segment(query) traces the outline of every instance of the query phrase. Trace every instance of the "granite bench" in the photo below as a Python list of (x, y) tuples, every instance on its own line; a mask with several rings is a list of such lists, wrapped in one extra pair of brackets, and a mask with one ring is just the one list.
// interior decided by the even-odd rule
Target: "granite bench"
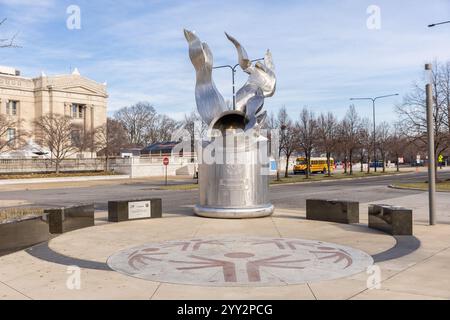
[(374, 204), (369, 206), (369, 228), (380, 230), (388, 233), (392, 235), (413, 235), (413, 221), (412, 210), (406, 208), (388, 205), (378, 205)]
[(52, 209), (46, 209), (45, 211), (48, 215), (49, 228), (51, 234), (61, 234), (83, 228), (90, 227), (95, 225), (95, 211), (94, 204), (86, 204), (77, 206), (60, 208)]
[(0, 223), (0, 256), (24, 249), (42, 242), (48, 241), (51, 237), (49, 230), (48, 219), (48, 214), (44, 214), (38, 216), (20, 219), (6, 223)]
[(350, 224), (355, 223), (359, 223), (359, 203), (352, 201), (329, 200), (315, 199), (306, 199), (306, 215), (308, 220), (315, 220), (332, 222), (339, 223)]
[(108, 201), (108, 221), (113, 222), (120, 222), (134, 220), (138, 220), (156, 218), (162, 218), (162, 200), (159, 198), (151, 198), (149, 199), (136, 199), (132, 200), (112, 201)]

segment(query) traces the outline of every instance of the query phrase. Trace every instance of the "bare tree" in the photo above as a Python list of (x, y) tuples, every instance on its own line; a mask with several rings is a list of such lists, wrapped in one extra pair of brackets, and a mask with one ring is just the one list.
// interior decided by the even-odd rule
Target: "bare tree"
[(298, 145), (305, 155), (307, 167), (306, 174), (307, 180), (310, 176), (311, 168), (310, 169), (311, 162), (311, 158), (313, 150), (316, 146), (317, 140), (317, 129), (318, 131), (317, 121), (313, 112), (309, 111), (306, 107), (300, 113), (299, 121), (296, 123), (297, 133), (297, 141)]
[(108, 165), (110, 156), (114, 156), (119, 154), (121, 149), (127, 145), (127, 133), (124, 128), (120, 122), (114, 119), (108, 118), (106, 124), (97, 128), (96, 128), (94, 136), (95, 136), (95, 143), (96, 149), (101, 156), (102, 154), (105, 158), (105, 171), (109, 171)]
[(396, 167), (398, 173), (400, 170), (400, 164), (399, 160), (402, 155), (404, 159), (405, 157), (404, 153), (409, 143), (406, 137), (402, 136), (401, 131), (398, 124), (394, 125), (393, 130), (389, 138), (388, 145), (389, 151), (394, 157), (395, 155)]
[(289, 123), (285, 125), (283, 132), (283, 140), (282, 138), (283, 143), (281, 146), (283, 152), (286, 158), (285, 174), (285, 178), (289, 178), (289, 161), (292, 155), (297, 149), (298, 148), (296, 136), (298, 132), (292, 122)]
[(390, 149), (389, 142), (390, 144), (391, 136), (391, 130), (390, 125), (386, 122), (384, 121), (379, 124), (376, 129), (378, 141), (377, 145), (383, 162), (383, 173), (386, 172), (386, 164), (388, 153)]
[(361, 120), (355, 109), (354, 105), (351, 105), (348, 110), (345, 116), (340, 125), (340, 140), (345, 151), (345, 171), (347, 174), (347, 161), (348, 159), (350, 170), (350, 175), (354, 174), (353, 173), (353, 157), (355, 152), (359, 146), (359, 134), (361, 126)]
[(326, 153), (327, 162), (327, 166), (328, 176), (331, 176), (331, 153), (336, 149), (337, 136), (338, 122), (336, 118), (333, 113), (329, 112), (326, 114), (321, 113), (318, 119), (318, 126), (317, 131), (318, 145), (319, 149)]
[(128, 140), (130, 144), (143, 146), (147, 144), (147, 140), (151, 134), (149, 132), (150, 129), (154, 127), (154, 125), (157, 120), (157, 114), (154, 108), (150, 103), (146, 102), (141, 102), (129, 107), (125, 107), (121, 109), (115, 113), (114, 118), (122, 124), (126, 131), (128, 135)]
[[(268, 154), (274, 157), (274, 158), (279, 157), (279, 145), (278, 147), (279, 142), (279, 138), (277, 130), (277, 120), (273, 112), (271, 112), (267, 117), (265, 121), (262, 126), (263, 131), (262, 129), (263, 136), (265, 133), (265, 135), (268, 140)], [(277, 169), (277, 173), (280, 173), (279, 172)], [(279, 178), (279, 174), (278, 175), (278, 180)], [(278, 151), (278, 155), (276, 154)], [(275, 148), (275, 150), (272, 149)]]
[(172, 140), (172, 135), (174, 131), (180, 127), (180, 123), (166, 115), (158, 115), (154, 123), (152, 128), (148, 128), (148, 134), (146, 143), (148, 144), (156, 142), (166, 142)]
[[(295, 137), (296, 133), (293, 122), (289, 116), (285, 107), (284, 106), (279, 110), (276, 122), (276, 128), (279, 130), (278, 137), (279, 135), (278, 154), (279, 159), (283, 153), (286, 157), (285, 178), (289, 178), (289, 161), (292, 154), (296, 149), (296, 142), (297, 142)], [(278, 163), (277, 174), (277, 180), (281, 179), (280, 178), (280, 169)]]
[(444, 64), (437, 64), (438, 82), (436, 86), (435, 85), (435, 90), (439, 90), (441, 98), (443, 105), (442, 111), (446, 117), (445, 124), (450, 134), (450, 62), (448, 61)]
[[(449, 105), (450, 97), (449, 92), (450, 82), (450, 66), (443, 66), (435, 61), (431, 75), (431, 80), (433, 91), (433, 115), (435, 142), (434, 146), (436, 157), (440, 154), (444, 153), (449, 147), (450, 136), (449, 131)], [(427, 130), (426, 107), (426, 97), (424, 88), (416, 83), (410, 93), (404, 96), (402, 105), (396, 105), (396, 111), (399, 116), (402, 130), (401, 134), (409, 138), (409, 140), (417, 146), (425, 150), (427, 145)]]
[(91, 156), (94, 151), (95, 151), (96, 147), (95, 138), (95, 130), (93, 131), (86, 131), (80, 126), (75, 125), (73, 126), (72, 137), (72, 143), (77, 152), (82, 155), (86, 152), (91, 152)]
[(361, 124), (359, 129), (358, 138), (358, 146), (360, 166), (360, 172), (363, 173), (364, 171), (364, 163), (367, 157), (368, 169), (369, 171), (370, 169), (370, 146), (371, 142), (370, 127), (369, 129), (370, 124), (369, 119), (365, 118), (361, 120)]
[[(202, 120), (198, 112), (194, 111), (189, 114), (186, 114), (183, 121), (181, 123), (181, 128), (185, 130), (189, 136), (190, 142), (190, 152), (199, 152), (196, 149), (196, 141), (201, 139), (206, 138), (208, 127)], [(191, 161), (195, 161), (194, 156), (192, 153)], [(186, 141), (188, 144), (188, 140), (183, 140)]]
[(74, 126), (70, 117), (58, 115), (49, 114), (41, 117), (37, 120), (35, 122), (37, 137), (40, 144), (48, 148), (52, 155), (51, 159), (55, 164), (55, 171), (59, 175), (61, 162), (67, 157), (75, 153), (77, 149), (76, 144), (76, 140), (77, 138), (75, 133), (78, 131), (78, 127)]
[[(0, 38), (0, 48), (8, 48), (19, 47), (15, 42), (17, 35), (17, 33), (12, 36), (13, 37), (4, 38)], [(4, 20), (0, 20), (0, 26), (4, 24), (7, 20), (7, 18), (2, 19)]]
[(25, 139), (29, 134), (25, 131), (16, 129), (20, 127), (21, 121), (4, 115), (0, 115), (0, 153), (12, 151), (19, 149), (26, 143)]

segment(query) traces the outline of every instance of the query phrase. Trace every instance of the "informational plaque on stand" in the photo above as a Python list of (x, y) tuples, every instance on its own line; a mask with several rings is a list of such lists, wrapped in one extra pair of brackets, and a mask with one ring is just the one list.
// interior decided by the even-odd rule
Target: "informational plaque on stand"
[(133, 220), (137, 220), (158, 218), (162, 218), (162, 202), (161, 198), (147, 198), (142, 199), (136, 199), (113, 201), (108, 201), (108, 222), (120, 222)]
[(128, 213), (129, 217), (127, 217), (131, 220), (138, 219), (150, 218), (151, 216), (151, 201), (138, 201), (136, 202), (129, 202), (128, 205)]

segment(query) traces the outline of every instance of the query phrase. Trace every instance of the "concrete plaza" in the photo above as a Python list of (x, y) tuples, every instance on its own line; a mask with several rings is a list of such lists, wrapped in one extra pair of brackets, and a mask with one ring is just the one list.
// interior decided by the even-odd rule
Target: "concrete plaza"
[[(65, 234), (38, 246), (0, 258), (0, 299), (450, 299), (450, 276), (447, 271), (450, 260), (450, 225), (440, 225), (431, 227), (420, 224), (415, 225), (415, 237), (392, 237), (377, 231), (370, 230), (363, 225), (343, 225), (305, 220), (303, 211), (279, 210), (273, 217), (253, 220), (218, 220), (179, 215), (174, 215), (162, 219), (109, 224), (101, 220), (97, 226)], [(216, 237), (241, 238), (245, 237), (294, 238), (321, 241), (346, 246), (360, 250), (372, 256), (376, 266), (380, 267), (381, 284), (379, 289), (368, 289), (367, 282), (370, 275), (365, 271), (333, 280), (313, 281), (301, 284), (254, 286), (250, 284), (243, 286), (211, 286), (177, 283), (177, 279), (161, 282), (140, 279), (111, 270), (106, 263), (110, 256), (122, 250), (149, 243), (171, 240)], [(67, 283), (70, 278), (70, 266), (81, 267), (80, 289), (69, 289)]]
[[(26, 250), (0, 257), (0, 299), (450, 299), (450, 234), (449, 213), (450, 201), (447, 193), (437, 194), (440, 225), (427, 227), (427, 196), (426, 192), (390, 189), (386, 186), (394, 179), (408, 181), (424, 178), (417, 175), (406, 175), (395, 178), (384, 177), (351, 181), (341, 181), (271, 187), (271, 197), (277, 208), (273, 217), (250, 220), (221, 220), (200, 218), (192, 215), (192, 207), (196, 200), (196, 191), (164, 191), (150, 186), (153, 182), (144, 181), (122, 182), (118, 185), (111, 182), (93, 182), (83, 186), (74, 184), (64, 187), (33, 187), (28, 191), (19, 191), (25, 186), (16, 186), (14, 191), (0, 191), (3, 206), (14, 205), (6, 199), (21, 201), (23, 205), (40, 205), (59, 201), (68, 202), (64, 197), (72, 193), (83, 197), (83, 203), (97, 197), (96, 226), (68, 233)], [(106, 221), (104, 197), (127, 197), (124, 191), (163, 197), (164, 215), (162, 219), (144, 220), (113, 224)], [(374, 202), (408, 206), (414, 210), (414, 237), (395, 237), (367, 228), (367, 205)], [(360, 199), (360, 225), (347, 225), (305, 220), (304, 198), (318, 197)], [(236, 263), (236, 274), (224, 273), (224, 279), (220, 274), (222, 266), (215, 266), (212, 273), (193, 274), (208, 269), (208, 263), (217, 263), (216, 251), (223, 248), (223, 242), (232, 249), (232, 254), (223, 252), (225, 257), (246, 259), (247, 263), (259, 255), (267, 262), (267, 255), (273, 255), (280, 263), (269, 262), (261, 271), (261, 279), (246, 279)], [(133, 266), (138, 268), (165, 260), (158, 254), (170, 254), (170, 261), (184, 264), (189, 257), (191, 265), (180, 265), (169, 270), (167, 265), (160, 264), (146, 274), (134, 274)], [(135, 260), (123, 270), (111, 270), (111, 258), (125, 252)], [(366, 254), (379, 269), (380, 288), (373, 287), (377, 269), (357, 262), (366, 260)], [(212, 245), (191, 254), (184, 254), (185, 249), (199, 241)], [(302, 244), (302, 252), (287, 251), (289, 243)], [(73, 277), (79, 268), (80, 289), (73, 287)], [(321, 275), (308, 277), (305, 273), (315, 269), (321, 269)], [(308, 252), (324, 251), (303, 259), (298, 255)], [(63, 195), (49, 198), (46, 194), (54, 194), (57, 189)], [(255, 249), (240, 244), (258, 245)], [(198, 281), (184, 281), (190, 276)], [(348, 255), (337, 256), (338, 250)], [(101, 196), (102, 190), (108, 190), (105, 196)], [(193, 258), (203, 260), (192, 263)], [(312, 257), (317, 260), (304, 262)], [(174, 275), (174, 269), (181, 271)]]

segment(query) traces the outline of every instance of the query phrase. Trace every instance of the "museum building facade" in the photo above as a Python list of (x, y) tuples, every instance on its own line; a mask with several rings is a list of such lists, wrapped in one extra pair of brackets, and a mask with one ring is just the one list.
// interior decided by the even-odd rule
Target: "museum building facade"
[[(107, 101), (108, 97), (106, 83), (102, 84), (82, 76), (76, 68), (72, 74), (49, 76), (42, 74), (36, 78), (21, 77), (20, 72), (13, 68), (0, 66), (0, 114), (9, 119), (17, 120), (9, 122), (17, 125), (4, 131), (6, 136), (1, 138), (13, 141), (15, 136), (22, 132), (27, 132), (28, 145), (37, 145), (45, 149), (41, 144), (34, 122), (42, 116), (49, 115), (56, 115), (67, 116), (71, 118), (76, 129), (71, 134), (78, 137), (87, 132), (92, 132), (97, 128), (105, 125), (107, 120)], [(95, 152), (90, 151), (79, 153), (74, 152), (73, 157), (95, 157)]]

